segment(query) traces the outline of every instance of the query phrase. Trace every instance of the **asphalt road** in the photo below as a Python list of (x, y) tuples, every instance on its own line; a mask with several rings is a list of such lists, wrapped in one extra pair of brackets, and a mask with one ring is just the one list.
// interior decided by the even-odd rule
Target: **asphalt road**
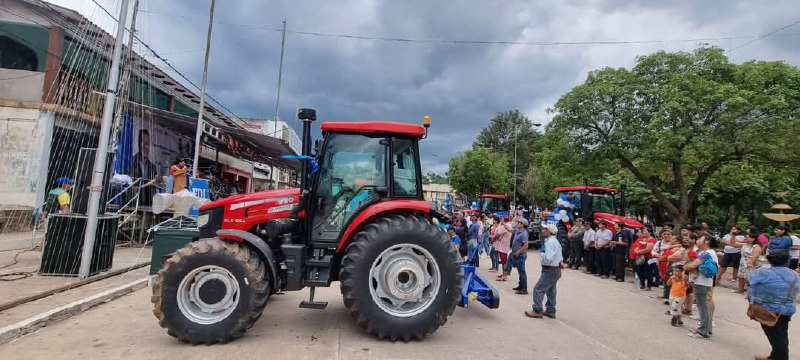
[[(331, 302), (326, 310), (299, 309), (298, 304), (307, 294), (306, 290), (272, 297), (263, 316), (244, 337), (227, 345), (193, 346), (179, 343), (158, 326), (151, 310), (149, 289), (144, 289), (0, 347), (0, 358), (7, 359), (363, 359), (750, 359), (756, 354), (768, 354), (769, 346), (760, 328), (745, 316), (746, 302), (742, 297), (718, 287), (716, 325), (713, 340), (690, 339), (686, 334), (696, 322), (685, 318), (686, 328), (672, 328), (664, 311), (668, 308), (655, 298), (659, 291), (643, 292), (629, 283), (618, 283), (566, 269), (559, 285), (558, 319), (529, 319), (522, 312), (530, 307), (532, 297), (513, 294), (516, 274), (506, 283), (494, 282), (501, 292), (501, 308), (490, 310), (477, 303), (468, 309), (458, 308), (445, 326), (423, 341), (406, 343), (379, 341), (367, 335), (355, 325), (341, 302), (338, 285), (318, 292), (319, 297)], [(530, 288), (538, 275), (538, 253), (531, 251), (528, 262)], [(800, 328), (799, 321), (791, 321), (789, 338), (798, 339)], [(800, 359), (800, 341), (794, 341), (791, 349), (792, 359)]]

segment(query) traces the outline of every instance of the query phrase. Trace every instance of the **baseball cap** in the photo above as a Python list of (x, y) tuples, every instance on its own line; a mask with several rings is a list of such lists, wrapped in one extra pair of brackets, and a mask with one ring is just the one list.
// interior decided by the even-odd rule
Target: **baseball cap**
[(60, 177), (56, 179), (56, 184), (59, 185), (70, 184), (74, 184), (74, 180), (70, 178), (66, 177)]
[(520, 222), (524, 227), (528, 227), (529, 223), (528, 222), (525, 218), (519, 218), (516, 220), (519, 224)]
[(558, 230), (556, 226), (553, 224), (547, 224), (543, 226), (543, 230), (547, 230), (553, 235), (557, 234)]

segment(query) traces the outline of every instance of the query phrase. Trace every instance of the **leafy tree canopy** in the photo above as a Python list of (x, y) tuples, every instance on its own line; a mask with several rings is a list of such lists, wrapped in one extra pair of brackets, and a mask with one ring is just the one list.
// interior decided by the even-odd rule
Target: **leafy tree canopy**
[(554, 116), (547, 130), (548, 137), (557, 139), (567, 152), (588, 163), (589, 170), (605, 163), (607, 168), (618, 166), (627, 171), (650, 192), (653, 197), (677, 223), (685, 223), (699, 205), (698, 200), (710, 179), (726, 166), (745, 163), (796, 166), (799, 158), (790, 144), (791, 140), (800, 138), (800, 70), (781, 62), (752, 61), (741, 64), (730, 63), (721, 48), (701, 48), (691, 53), (675, 53), (661, 52), (638, 58), (633, 69), (607, 68), (591, 72), (585, 82), (561, 97), (551, 110)]
[(508, 161), (505, 155), (500, 153), (495, 152), (487, 148), (472, 149), (454, 157), (450, 161), (448, 174), (451, 187), (455, 190), (470, 197), (474, 196), (480, 193), (507, 193), (509, 189), (508, 173), (507, 172)]

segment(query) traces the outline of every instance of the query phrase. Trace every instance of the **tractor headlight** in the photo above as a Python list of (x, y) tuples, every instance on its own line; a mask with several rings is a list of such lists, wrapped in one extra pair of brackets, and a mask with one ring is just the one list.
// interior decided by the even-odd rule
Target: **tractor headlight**
[(203, 215), (199, 215), (197, 219), (197, 224), (198, 228), (201, 228), (208, 224), (209, 220), (209, 214), (201, 214)]

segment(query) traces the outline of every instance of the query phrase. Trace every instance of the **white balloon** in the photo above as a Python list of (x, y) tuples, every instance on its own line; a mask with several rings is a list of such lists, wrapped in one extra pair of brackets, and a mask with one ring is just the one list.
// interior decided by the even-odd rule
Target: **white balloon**
[(556, 213), (555, 212), (554, 217), (556, 221), (560, 221), (562, 218), (560, 213)]
[(563, 210), (563, 209), (559, 211), (559, 215), (560, 214), (562, 218), (568, 218), (567, 215), (567, 214), (566, 210)]

